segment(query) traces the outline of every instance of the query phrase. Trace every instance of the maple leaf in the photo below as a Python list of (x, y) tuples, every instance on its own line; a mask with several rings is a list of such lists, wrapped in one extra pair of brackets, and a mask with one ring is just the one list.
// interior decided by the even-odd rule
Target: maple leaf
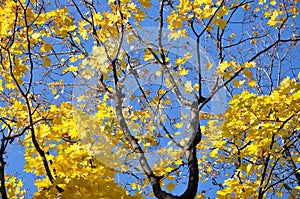
[(186, 93), (190, 93), (194, 90), (193, 89), (191, 81), (187, 81), (186, 83), (185, 81), (184, 88), (184, 92)]
[(216, 19), (212, 21), (220, 28), (223, 29), (225, 29), (226, 25), (227, 25), (227, 21), (223, 19)]

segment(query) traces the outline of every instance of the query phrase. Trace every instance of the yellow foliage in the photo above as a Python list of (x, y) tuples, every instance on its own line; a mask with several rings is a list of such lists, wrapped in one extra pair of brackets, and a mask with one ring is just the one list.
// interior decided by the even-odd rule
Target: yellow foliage
[(245, 80), (240, 80), (240, 81), (236, 79), (235, 79), (233, 83), (236, 88), (237, 86), (237, 88), (244, 84), (245, 82)]
[(225, 29), (226, 25), (227, 25), (227, 21), (223, 19), (216, 19), (213, 21), (219, 28), (224, 29)]
[(183, 37), (187, 38), (188, 37), (187, 34), (186, 29), (182, 29), (176, 30), (175, 29), (171, 31), (170, 34), (170, 38), (174, 39), (175, 40), (179, 39), (179, 38)]
[(148, 8), (152, 5), (151, 0), (140, 0), (139, 2), (144, 8)]
[[(284, 139), (292, 135), (293, 128), (300, 128), (298, 119), (300, 115), (299, 110), (299, 106), (300, 102), (298, 97), (300, 88), (300, 84), (294, 79), (287, 78), (282, 81), (281, 85), (268, 96), (258, 96), (249, 92), (244, 92), (236, 96), (231, 100), (229, 109), (225, 112), (225, 120), (221, 127), (222, 132), (219, 136), (219, 139), (226, 137), (230, 141), (213, 145), (217, 148), (210, 153), (211, 158), (217, 158), (217, 163), (220, 151), (225, 151), (230, 152), (225, 159), (227, 161), (237, 161), (237, 164), (241, 164), (233, 178), (225, 179), (225, 188), (219, 191), (217, 198), (227, 198), (231, 197), (238, 198), (248, 198), (257, 194), (259, 187), (258, 185), (263, 177), (264, 162), (268, 159), (269, 163), (272, 164), (277, 160), (277, 165), (285, 165), (286, 160), (282, 153), (285, 147), (282, 143)], [(255, 80), (249, 80), (248, 85), (252, 87), (256, 85)], [(252, 162), (246, 162), (242, 161), (238, 163), (238, 158), (246, 158)], [(294, 161), (298, 161), (297, 157), (292, 157)], [(272, 175), (268, 169), (267, 171), (268, 175)], [(239, 183), (242, 178), (244, 183)], [(240, 84), (237, 80), (234, 84)], [(227, 145), (232, 142), (234, 145)], [(245, 191), (240, 192), (241, 188)], [(215, 125), (213, 122), (209, 125)], [(241, 150), (236, 150), (237, 147)]]
[(257, 85), (255, 80), (251, 79), (250, 81), (249, 79), (248, 86), (253, 87), (255, 87)]
[(138, 21), (143, 21), (145, 19), (146, 15), (144, 11), (141, 11), (137, 12), (134, 16), (134, 18)]
[[(242, 3), (226, 1), (198, 0), (161, 1), (139, 0), (101, 1), (101, 6), (93, 6), (93, 1), (73, 2), (71, 10), (62, 3), (47, 5), (35, 0), (31, 1), (3, 0), (0, 6), (0, 36), (1, 42), (0, 93), (1, 145), (2, 157), (6, 158), (10, 144), (18, 144), (25, 148), (24, 157), (25, 161), (24, 170), (35, 175), (36, 192), (32, 198), (142, 198), (149, 195), (146, 188), (150, 183), (146, 176), (138, 174), (138, 180), (118, 183), (115, 175), (120, 171), (129, 171), (130, 161), (125, 166), (124, 159), (134, 155), (137, 151), (130, 145), (135, 141), (139, 143), (147, 159), (151, 160), (154, 151), (162, 158), (150, 165), (158, 176), (164, 176), (168, 181), (160, 185), (169, 192), (173, 191), (184, 167), (188, 169), (190, 164), (182, 155), (189, 152), (176, 145), (185, 146), (189, 142), (193, 123), (185, 112), (191, 110), (190, 103), (195, 101), (198, 106), (205, 105), (204, 109), (211, 110), (213, 104), (201, 104), (202, 96), (210, 103), (224, 86), (232, 98), (224, 115), (200, 111), (199, 117), (202, 140), (197, 146), (201, 181), (206, 181), (208, 177), (221, 174), (216, 168), (230, 167), (226, 174), (223, 188), (217, 192), (217, 198), (258, 198), (259, 189), (267, 192), (274, 188), (267, 185), (278, 179), (272, 172), (279, 173), (278, 168), (288, 168), (285, 172), (292, 172), (291, 160), (297, 167), (300, 161), (295, 140), (300, 129), (299, 123), (300, 91), (299, 79), (285, 78), (277, 89), (270, 73), (272, 86), (268, 88), (263, 85), (267, 78), (258, 79), (265, 56), (276, 52), (280, 56), (281, 42), (297, 49), (298, 41), (296, 19), (299, 13), (298, 1), (283, 2), (274, 0)], [(26, 193), (23, 182), (15, 176), (5, 174), (6, 190), (9, 198), (24, 198)], [(234, 28), (235, 9), (244, 13), (251, 24), (244, 23), (246, 18), (241, 18), (244, 28)], [(121, 107), (127, 129), (121, 126), (115, 107), (116, 96), (121, 98)], [(146, 38), (139, 32), (149, 25), (157, 27), (154, 38)], [(139, 71), (138, 78), (127, 83), (129, 63)], [(162, 50), (159, 41), (159, 24), (168, 29), (167, 39), (162, 41)], [(162, 87), (154, 91), (144, 87), (144, 80), (156, 84)], [(278, 30), (281, 35), (273, 49), (263, 52), (264, 48), (276, 40)], [(290, 186), (289, 194), (298, 194), (300, 187), (287, 184), (280, 187)], [(154, 71), (142, 67), (151, 63), (159, 65), (159, 70)], [(268, 89), (270, 94), (260, 95), (246, 91), (238, 93), (242, 88), (263, 93)], [(278, 81), (297, 72), (281, 67), (287, 71)], [(277, 197), (284, 197), (286, 193), (274, 186)], [(159, 17), (159, 5), (162, 1), (164, 16)], [(206, 52), (218, 55), (206, 61)], [(205, 46), (205, 50), (193, 51), (199, 44)], [(169, 136), (160, 127), (172, 128)], [(76, 93), (75, 86), (83, 86), (83, 91)], [(133, 133), (133, 139), (123, 133), (128, 130)], [(131, 91), (131, 82), (137, 82), (138, 86)], [(205, 192), (197, 192), (198, 197), (204, 198)], [(219, 61), (219, 65), (216, 70), (212, 63)], [(131, 187), (133, 192), (128, 193), (125, 187)], [(278, 58), (274, 56), (274, 65), (278, 64)], [(175, 109), (180, 109), (180, 113), (172, 114)], [(13, 164), (1, 165), (6, 169)], [(130, 49), (124, 48), (123, 43), (128, 44)], [(172, 50), (164, 47), (172, 44)], [(176, 100), (180, 104), (173, 109)], [(257, 24), (256, 17), (262, 17)], [(243, 51), (249, 48), (249, 55)], [(191, 38), (197, 42), (186, 41)], [(280, 60), (284, 65), (287, 60)], [(161, 60), (167, 61), (165, 66)], [(293, 149), (287, 154), (288, 148)]]

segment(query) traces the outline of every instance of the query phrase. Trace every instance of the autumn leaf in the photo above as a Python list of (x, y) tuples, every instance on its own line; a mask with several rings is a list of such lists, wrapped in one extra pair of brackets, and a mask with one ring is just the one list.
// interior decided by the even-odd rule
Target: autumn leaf
[(191, 81), (186, 81), (188, 82), (185, 82), (184, 88), (184, 92), (186, 93), (190, 93), (194, 90), (193, 89)]
[(170, 38), (176, 40), (182, 37), (188, 38), (187, 37), (187, 33), (185, 29), (182, 29), (178, 30), (174, 30), (170, 32)]
[(52, 44), (45, 44), (41, 47), (40, 51), (43, 52), (47, 52), (51, 50), (52, 50)]
[(245, 82), (245, 80), (240, 80), (240, 81), (236, 79), (235, 79), (233, 83), (236, 88), (237, 86), (237, 88), (244, 84)]
[(49, 67), (51, 65), (51, 61), (49, 57), (47, 56), (43, 56), (43, 59), (42, 57), (44, 64), (44, 66)]
[(175, 187), (176, 186), (172, 183), (168, 183), (166, 186), (166, 188), (168, 191), (172, 191)]
[(180, 67), (180, 75), (184, 76), (188, 74), (188, 70)]
[(250, 39), (250, 44), (254, 45), (258, 42), (254, 39), (252, 39), (251, 41)]
[(252, 80), (248, 81), (248, 86), (253, 87), (255, 87), (257, 85), (255, 80), (251, 79)]
[(226, 25), (227, 25), (227, 21), (223, 19), (216, 19), (212, 21), (220, 28), (223, 29), (225, 29)]
[(134, 18), (138, 21), (143, 21), (145, 19), (146, 15), (144, 11), (140, 11), (134, 15)]

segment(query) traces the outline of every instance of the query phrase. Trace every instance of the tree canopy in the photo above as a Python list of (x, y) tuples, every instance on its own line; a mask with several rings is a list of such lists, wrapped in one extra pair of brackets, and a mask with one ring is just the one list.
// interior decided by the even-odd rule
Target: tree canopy
[[(211, 0), (161, 0), (157, 1), (143, 0), (69, 0), (59, 1), (37, 0), (2, 0), (0, 4), (0, 64), (0, 121), (1, 125), (0, 166), (0, 193), (2, 198), (150, 198), (169, 199), (216, 198), (221, 199), (234, 198), (245, 199), (282, 198), (295, 199), (300, 197), (300, 86), (299, 47), (300, 33), (299, 2), (287, 0), (280, 1), (272, 0), (215, 1)], [(24, 164), (21, 172), (13, 170), (16, 164)], [(35, 176), (33, 181), (26, 179), (26, 173)], [(13, 153), (21, 154), (21, 158), (11, 159)]]

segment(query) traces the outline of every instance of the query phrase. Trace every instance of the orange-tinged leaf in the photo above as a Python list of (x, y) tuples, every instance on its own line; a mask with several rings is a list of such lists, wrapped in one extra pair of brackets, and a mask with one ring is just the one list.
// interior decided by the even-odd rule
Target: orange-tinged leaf
[(41, 47), (40, 51), (43, 52), (47, 52), (51, 50), (52, 50), (52, 44), (45, 44)]
[(48, 56), (43, 56), (43, 59), (42, 57), (44, 64), (44, 66), (49, 67), (51, 65), (51, 61)]
[(257, 85), (255, 80), (251, 79), (252, 80), (248, 81), (248, 86), (253, 87), (255, 87)]
[(166, 90), (162, 89), (161, 88), (158, 92), (159, 95), (162, 95), (166, 93)]
[(134, 16), (134, 18), (138, 21), (143, 21), (145, 19), (146, 15), (144, 11), (141, 11), (137, 12)]
[(245, 76), (246, 77), (249, 79), (252, 78), (252, 72), (250, 70), (246, 69), (245, 70), (244, 68), (243, 73)]
[(223, 19), (216, 19), (212, 21), (220, 28), (223, 29), (225, 29), (226, 25), (227, 25), (227, 21)]
[(143, 6), (141, 7), (148, 8), (152, 5), (151, 0), (140, 0), (139, 3)]
[(194, 86), (194, 90), (198, 91), (200, 87), (200, 86), (197, 82)]
[(166, 185), (166, 189), (169, 191), (170, 191), (174, 190), (175, 186), (173, 183), (169, 183)]
[(235, 87), (237, 88), (244, 84), (245, 82), (245, 80), (240, 80), (240, 81), (236, 79), (235, 78), (234, 82), (233, 82)]
[(250, 44), (254, 45), (255, 44), (258, 42), (254, 39), (252, 39), (251, 41), (250, 39)]
[(206, 67), (208, 70), (212, 68), (213, 67), (213, 63), (211, 62), (210, 62), (206, 64)]
[(226, 70), (224, 75), (224, 79), (227, 80), (229, 80), (233, 75), (233, 74), (230, 70)]

